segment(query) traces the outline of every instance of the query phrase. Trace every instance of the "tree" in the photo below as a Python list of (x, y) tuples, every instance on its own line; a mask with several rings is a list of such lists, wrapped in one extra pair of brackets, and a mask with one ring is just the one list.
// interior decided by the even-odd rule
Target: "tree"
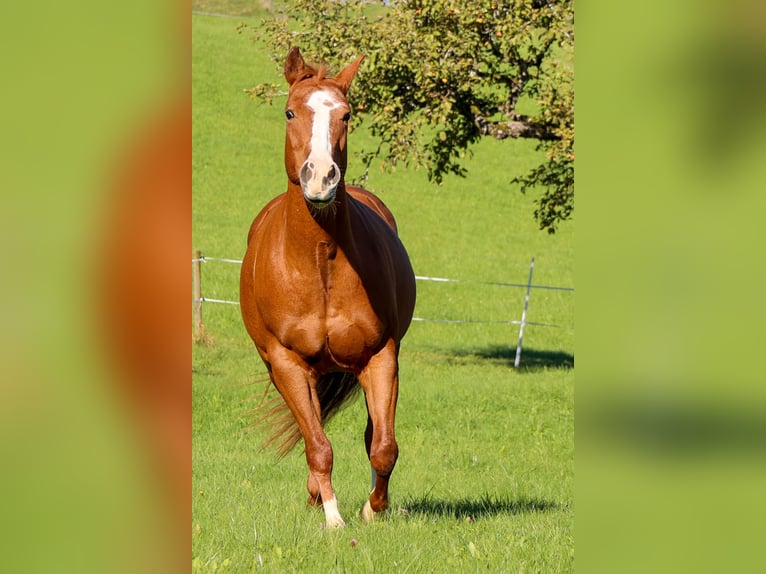
[[(363, 119), (381, 143), (376, 150), (361, 154), (368, 167), (373, 158), (382, 156), (385, 165), (410, 164), (427, 167), (430, 178), (439, 183), (448, 173), (466, 175), (462, 162), (471, 145), (483, 137), (527, 137), (539, 140), (539, 147), (546, 151), (545, 161), (525, 175), (514, 180), (524, 192), (540, 187), (544, 190), (536, 202), (535, 216), (541, 228), (553, 233), (560, 222), (570, 217), (574, 207), (574, 106), (573, 71), (574, 20), (572, 0), (403, 0), (385, 3), (362, 0), (297, 0), (251, 31), (269, 47), (273, 61), (281, 63), (291, 46), (300, 45), (307, 54), (337, 70), (363, 52), (369, 56), (355, 81), (353, 98), (357, 120)], [(249, 90), (254, 97), (268, 100), (284, 90), (279, 84), (263, 84)]]

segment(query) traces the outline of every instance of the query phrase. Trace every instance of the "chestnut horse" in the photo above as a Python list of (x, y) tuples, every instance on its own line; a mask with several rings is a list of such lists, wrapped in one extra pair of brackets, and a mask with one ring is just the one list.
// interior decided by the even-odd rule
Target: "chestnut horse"
[(364, 442), (372, 469), (373, 489), (360, 514), (366, 522), (388, 507), (388, 483), (399, 453), (393, 426), (398, 393), (398, 355), (401, 341), (411, 322), (415, 300), (415, 279), (408, 255), (398, 236), (394, 217), (381, 200), (366, 190), (345, 184), (348, 124), (351, 113), (346, 94), (364, 55), (333, 77), (327, 77), (325, 69), (307, 65), (296, 47), (287, 56), (283, 73), (290, 86), (286, 107), (285, 165), (288, 178), (287, 190), (267, 204), (251, 225), (241, 273), (241, 309), (245, 325), (282, 399), (264, 418), (270, 420), (275, 413), (281, 421), (270, 441), (283, 436), (280, 452), (284, 454), (303, 437), (308, 470), (309, 504), (323, 507), (327, 527), (344, 527), (331, 481), (334, 452), (322, 426), (359, 387), (364, 391), (368, 415)]

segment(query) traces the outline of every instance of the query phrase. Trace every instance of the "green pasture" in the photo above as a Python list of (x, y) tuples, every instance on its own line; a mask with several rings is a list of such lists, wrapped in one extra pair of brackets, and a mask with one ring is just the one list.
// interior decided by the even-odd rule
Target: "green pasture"
[[(210, 344), (193, 347), (193, 508), (191, 529), (193, 572), (572, 572), (574, 563), (574, 513), (573, 502), (574, 292), (533, 290), (527, 320), (559, 326), (526, 328), (521, 369), (512, 368), (519, 327), (500, 322), (521, 318), (524, 289), (481, 284), (485, 282), (526, 283), (530, 259), (535, 256), (534, 284), (574, 287), (573, 255), (574, 223), (567, 223), (553, 236), (538, 230), (532, 216), (533, 201), (508, 182), (541, 159), (532, 141), (482, 141), (467, 162), (468, 178), (450, 177), (440, 186), (429, 183), (425, 172), (402, 169), (386, 174), (374, 163), (367, 186), (378, 193), (393, 211), (416, 274), (467, 280), (456, 284), (418, 282), (416, 317), (473, 321), (469, 323), (414, 322), (402, 345), (397, 434), (401, 454), (391, 482), (391, 512), (368, 526), (356, 516), (369, 491), (369, 467), (362, 442), (366, 416), (362, 400), (342, 411), (327, 427), (335, 452), (334, 484), (347, 527), (340, 531), (324, 531), (322, 513), (305, 508), (307, 467), (300, 446), (281, 461), (259, 448), (265, 435), (251, 429), (252, 413), (263, 393), (265, 372), (245, 331), (236, 306), (207, 304), (202, 307)], [(243, 91), (259, 82), (281, 80), (279, 68), (267, 59), (265, 50), (236, 27), (260, 11), (226, 12), (227, 2), (193, 2), (196, 11), (236, 14), (235, 18), (193, 15), (193, 245), (209, 257), (242, 258), (250, 221), (270, 198), (285, 190), (283, 99), (270, 106), (252, 101)], [(204, 296), (237, 301), (239, 266), (210, 261), (202, 266)], [(361, 124), (351, 133), (348, 178), (359, 177), (363, 168), (353, 152), (376, 145)], [(308, 58), (312, 47), (301, 46)]]

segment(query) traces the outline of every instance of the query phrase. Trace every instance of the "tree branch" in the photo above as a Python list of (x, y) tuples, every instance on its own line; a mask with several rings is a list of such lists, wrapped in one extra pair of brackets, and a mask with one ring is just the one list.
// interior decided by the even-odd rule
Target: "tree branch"
[(561, 139), (561, 137), (542, 124), (532, 121), (527, 116), (516, 114), (512, 120), (490, 122), (486, 120), (481, 114), (474, 116), (474, 122), (481, 135), (489, 135), (499, 140), (510, 138), (530, 138), (534, 139), (552, 141)]

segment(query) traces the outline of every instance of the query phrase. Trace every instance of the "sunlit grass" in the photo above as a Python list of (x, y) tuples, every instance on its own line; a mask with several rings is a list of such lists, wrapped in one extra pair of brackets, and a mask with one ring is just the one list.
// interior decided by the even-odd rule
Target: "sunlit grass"
[[(532, 217), (534, 199), (523, 195), (508, 182), (540, 160), (532, 141), (485, 141), (476, 147), (465, 179), (449, 178), (439, 187), (428, 182), (424, 171), (383, 172), (374, 163), (368, 184), (393, 210), (417, 274), (465, 279), (465, 284), (418, 283), (417, 317), (478, 321), (466, 324), (414, 322), (402, 346), (400, 399), (396, 427), (401, 453), (392, 481), (392, 507), (388, 516), (367, 527), (356, 515), (369, 491), (369, 469), (362, 438), (366, 416), (362, 400), (340, 413), (327, 429), (335, 451), (334, 483), (347, 526), (341, 533), (324, 531), (322, 514), (305, 508), (307, 468), (300, 447), (278, 463), (272, 453), (259, 451), (264, 436), (252, 430), (250, 411), (262, 396), (264, 370), (244, 329), (237, 306), (205, 304), (202, 313), (213, 346), (195, 346), (193, 353), (193, 478), (192, 558), (194, 572), (363, 572), (382, 571), (413, 572), (516, 571), (563, 572), (573, 571), (573, 489), (574, 293), (561, 291), (533, 290), (528, 319), (559, 327), (527, 327), (521, 370), (512, 368), (519, 327), (499, 322), (520, 319), (524, 296), (522, 288), (483, 285), (483, 281), (526, 283), (531, 257), (536, 259), (534, 284), (573, 287), (573, 223), (566, 223), (554, 237), (539, 231)], [(243, 91), (260, 81), (280, 81), (278, 70), (248, 36), (236, 33), (237, 20), (193, 16), (193, 245), (209, 256), (241, 258), (248, 228), (261, 206), (286, 187), (283, 163), (284, 123), (281, 100), (270, 106), (251, 101)], [(238, 300), (238, 266), (212, 262), (202, 265), (204, 296)], [(352, 152), (374, 144), (362, 126), (351, 134), (349, 174), (356, 175), (363, 168)]]

